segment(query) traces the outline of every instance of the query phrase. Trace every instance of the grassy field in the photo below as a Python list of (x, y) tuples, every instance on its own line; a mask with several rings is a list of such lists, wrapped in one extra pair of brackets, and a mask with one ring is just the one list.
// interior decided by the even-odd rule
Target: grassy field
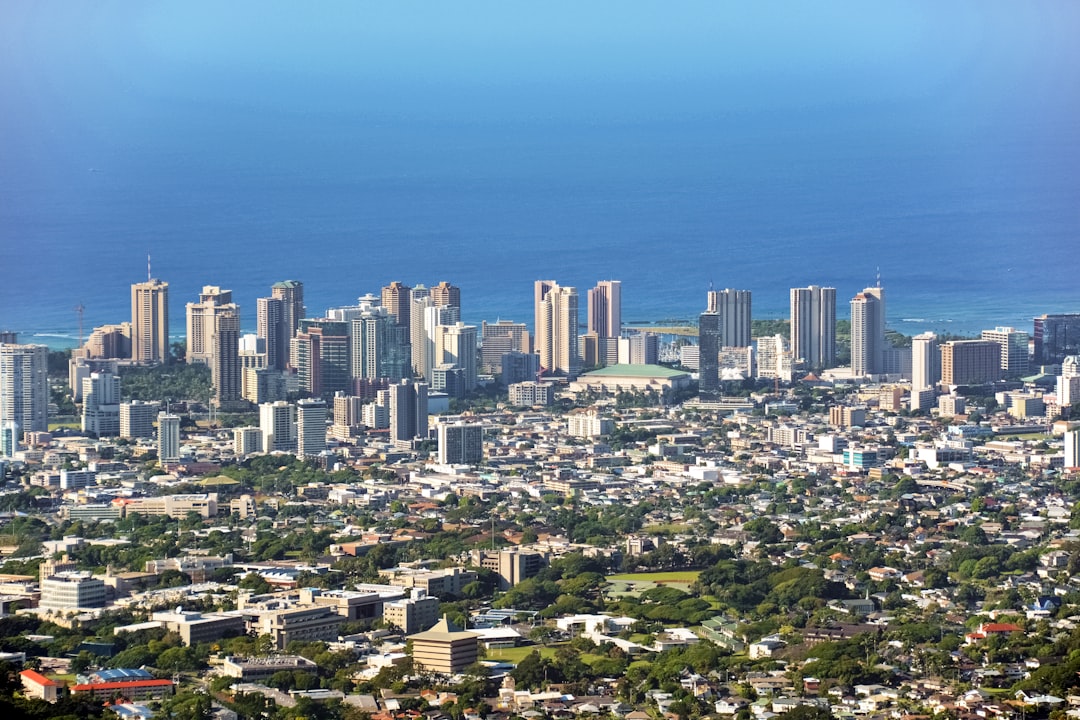
[(490, 660), (514, 663), (518, 663), (534, 651), (539, 651), (541, 657), (549, 658), (553, 658), (561, 645), (554, 645), (544, 646), (535, 645), (520, 647), (488, 650), (485, 659)]
[(670, 572), (632, 573), (608, 576), (607, 580), (611, 581), (634, 582), (671, 583), (691, 583), (695, 582), (701, 571), (674, 571)]
[(48, 426), (49, 432), (57, 429), (75, 429), (77, 430), (81, 429), (81, 422), (67, 422), (65, 423), (49, 423)]

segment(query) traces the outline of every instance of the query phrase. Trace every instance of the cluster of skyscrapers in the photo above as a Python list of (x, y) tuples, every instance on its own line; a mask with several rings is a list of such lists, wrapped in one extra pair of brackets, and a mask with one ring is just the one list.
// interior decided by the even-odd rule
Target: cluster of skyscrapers
[[(621, 282), (605, 279), (587, 292), (585, 333), (581, 333), (578, 290), (549, 279), (534, 282), (534, 326), (503, 320), (478, 326), (462, 323), (460, 288), (444, 281), (432, 287), (394, 282), (348, 306), (332, 308), (316, 318), (306, 311), (303, 282), (288, 280), (271, 285), (269, 295), (256, 299), (256, 333), (242, 334), (241, 311), (230, 290), (208, 285), (186, 308), (186, 361), (210, 367), (213, 405), (226, 411), (260, 405), (260, 426), (243, 434), (247, 446), (317, 455), (326, 445), (312, 429), (330, 421), (342, 428), (362, 426), (389, 429), (395, 441), (427, 436), (425, 407), (430, 393), (461, 397), (474, 390), (483, 374), (499, 375), (506, 386), (551, 376), (575, 376), (586, 368), (620, 364), (650, 364), (658, 362), (658, 339), (653, 333), (623, 330)], [(936, 386), (981, 384), (1027, 375), (1031, 364), (1075, 367), (1080, 347), (1080, 314), (1045, 315), (1034, 320), (1033, 353), (1027, 333), (1007, 326), (984, 331), (979, 339), (942, 341), (930, 332), (912, 338), (910, 347), (894, 346), (887, 337), (885, 292), (879, 281), (850, 300), (850, 376), (854, 378), (909, 377), (919, 408), (932, 400)], [(697, 346), (683, 347), (682, 364), (698, 368), (700, 393), (705, 398), (719, 394), (726, 367), (747, 375), (791, 382), (798, 372), (815, 373), (837, 366), (836, 288), (813, 285), (790, 289), (790, 334), (753, 338), (751, 291), (739, 289), (709, 290), (699, 322)], [(169, 283), (150, 277), (131, 286), (131, 321), (95, 328), (84, 345), (73, 352), (69, 379), (76, 401), (82, 403), (83, 430), (99, 435), (148, 436), (155, 418), (163, 426), (162, 459), (179, 454), (179, 422), (152, 403), (123, 402), (118, 363), (169, 364), (177, 352), (169, 340)], [(22, 432), (43, 431), (48, 425), (47, 347), (16, 344), (14, 336), (0, 333), (0, 452), (10, 455)], [(1080, 401), (1080, 372), (1065, 380), (1064, 397)], [(304, 396), (310, 400), (289, 403), (286, 399)]]

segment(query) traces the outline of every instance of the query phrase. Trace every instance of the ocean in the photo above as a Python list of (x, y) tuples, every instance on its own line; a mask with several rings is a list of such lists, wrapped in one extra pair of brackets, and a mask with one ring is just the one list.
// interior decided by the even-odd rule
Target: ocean
[(394, 280), (431, 285), (445, 279), (461, 287), (465, 321), (508, 319), (532, 323), (532, 281), (546, 278), (579, 288), (584, 321), (585, 291), (603, 278), (623, 281), (623, 321), (691, 320), (704, 309), (709, 287), (750, 289), (756, 318), (786, 317), (789, 287), (835, 285), (841, 318), (852, 295), (880, 278), (887, 295), (888, 325), (908, 335), (928, 330), (965, 334), (1002, 324), (1029, 330), (1034, 315), (1080, 311), (1080, 138), (1075, 86), (1063, 80), (1059, 92), (1020, 90), (1005, 103), (991, 86), (975, 98), (962, 91), (823, 93), (818, 100), (791, 84), (763, 89), (706, 78), (582, 81), (458, 86), (412, 80), (337, 85), (335, 77), (232, 74), (211, 82), (211, 71), (172, 62), (162, 67), (123, 69), (131, 77), (52, 78), (63, 90), (0, 78), (0, 91), (28, 101), (0, 122), (0, 287), (0, 329), (17, 330), (22, 340), (64, 345), (77, 336), (80, 304), (85, 329), (130, 319), (130, 284), (146, 279), (149, 253), (153, 275), (170, 283), (171, 334), (184, 333), (184, 308), (205, 284), (231, 288), (242, 309), (244, 330), (254, 330), (256, 301), (279, 279), (302, 279), (310, 315), (345, 304)]

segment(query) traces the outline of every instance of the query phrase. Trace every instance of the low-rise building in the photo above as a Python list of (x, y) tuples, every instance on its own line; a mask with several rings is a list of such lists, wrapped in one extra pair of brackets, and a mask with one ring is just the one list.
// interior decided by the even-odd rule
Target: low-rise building
[(414, 663), (418, 668), (432, 672), (450, 674), (461, 672), (477, 661), (479, 653), (478, 637), (476, 633), (460, 630), (445, 617), (429, 630), (408, 637), (412, 644), (412, 652)]

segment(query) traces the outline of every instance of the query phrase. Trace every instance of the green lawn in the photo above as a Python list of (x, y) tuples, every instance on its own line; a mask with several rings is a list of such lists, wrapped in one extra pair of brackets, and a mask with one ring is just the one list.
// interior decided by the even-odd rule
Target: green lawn
[(673, 571), (669, 572), (635, 573), (613, 575), (607, 577), (607, 581), (669, 583), (673, 582), (680, 583), (691, 583), (695, 582), (700, 574), (700, 571)]
[(687, 524), (679, 523), (668, 523), (664, 524), (659, 524), (648, 526), (642, 529), (642, 533), (650, 535), (657, 534), (682, 534), (690, 532), (691, 526)]
[(559, 648), (562, 644), (558, 645), (541, 646), (537, 645), (501, 649), (496, 649), (488, 650), (485, 658), (482, 659), (504, 662), (518, 663), (534, 651), (539, 651), (541, 657), (549, 658), (553, 658)]
[(78, 430), (81, 429), (81, 422), (72, 422), (62, 423), (54, 422), (47, 425), (50, 432), (59, 429), (74, 429)]

